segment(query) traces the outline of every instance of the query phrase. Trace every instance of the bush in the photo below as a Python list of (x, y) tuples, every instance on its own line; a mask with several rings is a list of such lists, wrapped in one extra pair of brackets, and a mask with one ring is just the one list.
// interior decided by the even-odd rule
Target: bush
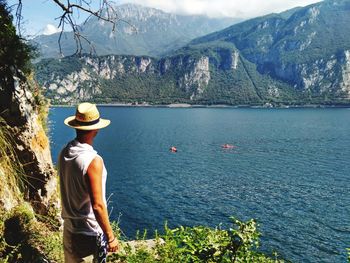
[(16, 34), (16, 30), (12, 23), (13, 19), (6, 5), (6, 1), (0, 0), (0, 73), (5, 70), (8, 70), (11, 66), (22, 70), (23, 72), (28, 73), (31, 71), (31, 64), (30, 60), (35, 55), (34, 48), (25, 42), (25, 40), (20, 37)]
[(232, 228), (225, 230), (220, 227), (212, 228), (203, 226), (189, 227), (179, 227), (172, 230), (165, 225), (165, 233), (161, 235), (156, 234), (156, 244), (154, 247), (140, 246), (133, 249), (128, 245), (122, 249), (122, 252), (113, 255), (108, 258), (108, 262), (130, 262), (134, 263), (141, 262), (148, 262), (146, 263), (157, 262), (169, 263), (176, 262), (205, 262), (209, 263), (220, 262), (224, 263), (235, 262), (283, 262), (277, 258), (273, 259), (258, 251), (260, 234), (257, 230), (257, 224), (255, 220), (250, 220), (246, 222), (242, 222), (232, 217)]
[(63, 262), (63, 258), (62, 233), (59, 231), (51, 231), (46, 224), (37, 221), (34, 212), (28, 203), (24, 203), (12, 209), (12, 211), (1, 214), (0, 225), (0, 254), (1, 262), (50, 262)]

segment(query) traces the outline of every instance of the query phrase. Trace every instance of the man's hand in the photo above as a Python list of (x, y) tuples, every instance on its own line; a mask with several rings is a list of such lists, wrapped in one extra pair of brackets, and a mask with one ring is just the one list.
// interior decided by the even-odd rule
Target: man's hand
[(115, 237), (114, 240), (110, 243), (108, 243), (108, 252), (117, 252), (119, 249), (119, 243), (117, 239)]

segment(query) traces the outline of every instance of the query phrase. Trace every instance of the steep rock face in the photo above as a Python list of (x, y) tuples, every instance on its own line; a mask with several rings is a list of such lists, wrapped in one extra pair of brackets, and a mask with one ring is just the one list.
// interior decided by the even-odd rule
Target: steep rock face
[(239, 52), (236, 50), (232, 53), (231, 58), (231, 69), (233, 70), (237, 69), (238, 65), (239, 57)]
[[(53, 103), (75, 103), (84, 100), (92, 100), (96, 102), (142, 102), (171, 103), (175, 102), (196, 103), (257, 103), (274, 99), (283, 100), (287, 85), (282, 85), (257, 72), (253, 64), (243, 58), (238, 50), (232, 45), (226, 45), (222, 47), (188, 50), (179, 53), (159, 60), (148, 57), (122, 56), (113, 55), (100, 57), (84, 55), (83, 57), (70, 57), (58, 60), (50, 59), (44, 60), (36, 65), (37, 79), (45, 91), (47, 96), (52, 99)], [(224, 96), (224, 100), (219, 97), (217, 89)], [(68, 62), (75, 67), (66, 67)]]
[(142, 73), (149, 72), (153, 70), (152, 59), (148, 57), (121, 56), (110, 55), (110, 56), (101, 57), (99, 58), (95, 57), (93, 58), (88, 56), (84, 56), (81, 58), (85, 65), (89, 65), (94, 73), (100, 77), (107, 80), (114, 79), (117, 75), (121, 75), (127, 73)]
[[(121, 56), (86, 57), (81, 60), (66, 58), (59, 63), (53, 60), (38, 65), (38, 80), (47, 90), (47, 96), (59, 103), (74, 102), (79, 99), (91, 99), (101, 102), (124, 101), (147, 101), (151, 99), (157, 103), (180, 101), (190, 103), (235, 103), (252, 104), (269, 102), (284, 103), (291, 101), (302, 104), (306, 103), (349, 104), (349, 59), (350, 41), (347, 33), (350, 29), (350, 0), (328, 0), (305, 7), (253, 19), (244, 22), (194, 40), (184, 47), (161, 59), (147, 57)], [(84, 78), (74, 83), (73, 79), (78, 79), (79, 73)], [(140, 14), (147, 21), (152, 18)], [(46, 73), (44, 68), (52, 69)], [(48, 78), (53, 73), (54, 77)]]
[[(277, 30), (281, 32), (276, 38), (270, 49), (262, 56), (258, 59), (253, 58), (253, 61), (258, 64), (259, 70), (267, 72), (273, 72), (274, 76), (282, 80), (289, 82), (300, 90), (309, 91), (321, 95), (325, 93), (336, 93), (341, 96), (342, 84), (341, 68), (345, 67), (345, 56), (346, 50), (342, 49), (350, 46), (349, 41), (342, 41), (343, 34), (337, 29), (347, 22), (347, 14), (350, 10), (350, 3), (347, 1), (339, 1), (335, 0), (309, 6), (292, 15), (291, 18), (283, 22), (284, 28), (280, 27)], [(334, 25), (327, 24), (326, 19), (335, 16), (337, 21)], [(335, 42), (341, 43), (338, 48), (332, 41), (332, 37), (336, 38)], [(319, 52), (320, 47), (324, 50)], [(341, 30), (345, 30), (347, 25)]]
[(322, 94), (327, 93), (349, 98), (349, 80), (350, 82), (349, 73), (349, 50), (335, 55), (329, 56), (331, 57), (317, 60), (312, 63), (308, 63), (296, 64), (292, 63), (284, 64), (280, 64), (280, 66), (275, 68), (274, 73), (277, 77), (286, 81), (294, 85), (295, 87), (304, 91), (310, 91)]
[(340, 84), (341, 88), (342, 91), (347, 94), (348, 98), (350, 98), (350, 50), (346, 50), (345, 53), (344, 62), (342, 68), (342, 80)]
[[(74, 72), (68, 75), (63, 78), (60, 76), (53, 74), (51, 75), (51, 79), (50, 83), (47, 87), (45, 86), (51, 94), (55, 94), (53, 98), (58, 100), (68, 93), (70, 94), (74, 94), (75, 98), (80, 98), (83, 100), (87, 100), (91, 99), (95, 95), (101, 93), (99, 85), (95, 85), (90, 74), (88, 73), (86, 69), (82, 69), (82, 70)], [(81, 83), (87, 83), (91, 88), (88, 90), (81, 88)], [(104, 76), (108, 74), (105, 70), (100, 73)]]
[[(39, 99), (35, 93), (35, 83), (30, 81), (18, 70), (13, 68), (5, 73), (0, 80), (0, 93), (1, 101), (7, 101), (0, 104), (1, 116), (8, 125), (16, 144), (14, 148), (19, 161), (23, 167), (25, 175), (25, 199), (31, 203), (35, 212), (43, 215), (47, 214), (52, 206), (56, 207), (59, 205), (57, 197), (57, 181), (51, 158), (48, 139), (41, 123), (38, 105), (35, 99)], [(7, 203), (6, 207), (9, 209), (17, 203)]]
[[(84, 56), (78, 59), (83, 67), (78, 71), (68, 72), (65, 74), (58, 74), (52, 71), (49, 78), (39, 79), (40, 83), (51, 99), (59, 100), (63, 103), (73, 103), (79, 100), (88, 100), (97, 95), (103, 96), (102, 92), (103, 88), (103, 82), (106, 81), (112, 82), (120, 78), (136, 77), (145, 78), (149, 77), (154, 78), (162, 77), (167, 74), (173, 74), (177, 71), (182, 71), (174, 81), (177, 85), (177, 89), (184, 91), (191, 99), (203, 93), (210, 80), (209, 58), (204, 56), (197, 59), (187, 56), (177, 56), (160, 60), (161, 61), (148, 57), (120, 56), (110, 55), (112, 56), (96, 57)], [(236, 62), (232, 62), (234, 63), (228, 67), (235, 66)], [(40, 71), (40, 67), (36, 70)]]
[(347, 53), (350, 48), (350, 41), (347, 33), (350, 29), (350, 0), (329, 0), (293, 10), (288, 13), (273, 14), (246, 21), (223, 30), (194, 40), (191, 45), (202, 45), (213, 42), (222, 42), (234, 44), (242, 56), (256, 65), (259, 72), (292, 85), (298, 91), (304, 93), (310, 92), (315, 96), (323, 97), (330, 95), (335, 98), (348, 98), (347, 59)]
[(187, 73), (185, 73), (183, 77), (179, 79), (179, 88), (185, 90), (188, 94), (188, 92), (192, 92), (190, 99), (192, 100), (197, 96), (198, 96), (203, 93), (204, 90), (208, 84), (210, 79), (209, 62), (209, 58), (207, 57), (201, 57), (198, 61), (194, 61), (194, 64), (191, 71)]
[[(14, 187), (9, 183), (3, 183), (1, 188), (0, 191), (0, 207), (2, 210), (9, 211), (13, 208), (17, 206), (21, 203), (21, 193), (19, 188), (18, 187)], [(1, 178), (5, 178), (6, 174), (7, 171), (0, 165), (0, 176)]]
[[(102, 96), (103, 82), (106, 81), (112, 81), (116, 78), (126, 75), (135, 74), (154, 74), (157, 63), (155, 60), (148, 57), (120, 56), (110, 55), (112, 56), (94, 57), (85, 55), (78, 59), (78, 62), (80, 66), (77, 70), (60, 72), (51, 72), (49, 78), (46, 74), (43, 79), (39, 78), (43, 89), (50, 98), (61, 103), (73, 103), (77, 101), (87, 101), (92, 99), (97, 96)], [(61, 59), (56, 61), (60, 64)]]
[(219, 59), (217, 59), (214, 61), (213, 61), (216, 67), (221, 70), (226, 70), (233, 71), (237, 70), (240, 57), (239, 58), (240, 54), (239, 51), (235, 49), (233, 50), (224, 48), (221, 48), (217, 49), (217, 54), (219, 55)]

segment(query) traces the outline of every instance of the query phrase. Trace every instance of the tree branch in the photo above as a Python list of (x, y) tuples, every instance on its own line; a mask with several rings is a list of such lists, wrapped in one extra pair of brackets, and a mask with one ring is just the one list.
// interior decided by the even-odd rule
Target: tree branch
[[(74, 16), (76, 11), (81, 11), (85, 13), (90, 14), (83, 24), (92, 16), (94, 16), (103, 21), (108, 22), (112, 24), (112, 31), (114, 31), (116, 24), (119, 20), (115, 12), (113, 12), (112, 16), (109, 12), (109, 9), (113, 9), (108, 0), (102, 0), (100, 3), (100, 7), (96, 10), (91, 10), (91, 1), (82, 0), (73, 2), (67, 0), (65, 5), (61, 0), (53, 0), (53, 2), (59, 6), (63, 11), (62, 15), (58, 19), (60, 20), (58, 28), (62, 28), (60, 34), (58, 41), (61, 56), (62, 54), (61, 40), (64, 32), (64, 25), (67, 24), (72, 28), (73, 33), (76, 44), (76, 50), (75, 54), (80, 54), (83, 48), (82, 44), (82, 40), (88, 43), (91, 50), (95, 50), (91, 42), (86, 37), (82, 35), (80, 28), (75, 21)], [(104, 16), (103, 13), (103, 9), (107, 9)]]
[(18, 31), (18, 35), (21, 36), (21, 24), (22, 18), (23, 18), (21, 14), (22, 12), (22, 0), (18, 0), (18, 3), (16, 11), (16, 27)]
[[(80, 26), (77, 23), (75, 19), (79, 14), (79, 10), (89, 15), (82, 24), (85, 24), (92, 16), (96, 17), (100, 20), (110, 23), (112, 26), (112, 32), (115, 32), (116, 26), (118, 22), (122, 22), (126, 23), (132, 27), (136, 31), (137, 31), (135, 27), (128, 22), (119, 18), (109, 0), (100, 0), (100, 4), (97, 10), (94, 10), (91, 8), (92, 0), (50, 0), (58, 6), (62, 10), (62, 14), (56, 19), (59, 19), (59, 23), (58, 28), (61, 29), (59, 37), (58, 42), (60, 53), (62, 56), (62, 48), (61, 43), (64, 32), (65, 26), (68, 25), (71, 27), (76, 45), (76, 50), (75, 54), (80, 54), (83, 48), (82, 41), (85, 41), (89, 45), (91, 50), (95, 51), (92, 42), (90, 41), (82, 34)], [(16, 14), (17, 20), (16, 26), (18, 29), (20, 36), (20, 28), (22, 16), (21, 17), (22, 7), (22, 0), (18, 0), (17, 10)]]

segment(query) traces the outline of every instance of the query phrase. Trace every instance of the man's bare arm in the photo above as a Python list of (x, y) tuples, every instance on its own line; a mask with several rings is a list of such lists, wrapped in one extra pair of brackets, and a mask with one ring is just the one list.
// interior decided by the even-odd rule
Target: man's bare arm
[(103, 162), (101, 158), (95, 157), (88, 167), (87, 173), (89, 181), (89, 185), (90, 187), (89, 192), (92, 206), (96, 219), (107, 238), (108, 242), (108, 249), (111, 253), (118, 249), (118, 242), (115, 237), (109, 221), (108, 212), (107, 208), (104, 202), (102, 187), (102, 180)]

